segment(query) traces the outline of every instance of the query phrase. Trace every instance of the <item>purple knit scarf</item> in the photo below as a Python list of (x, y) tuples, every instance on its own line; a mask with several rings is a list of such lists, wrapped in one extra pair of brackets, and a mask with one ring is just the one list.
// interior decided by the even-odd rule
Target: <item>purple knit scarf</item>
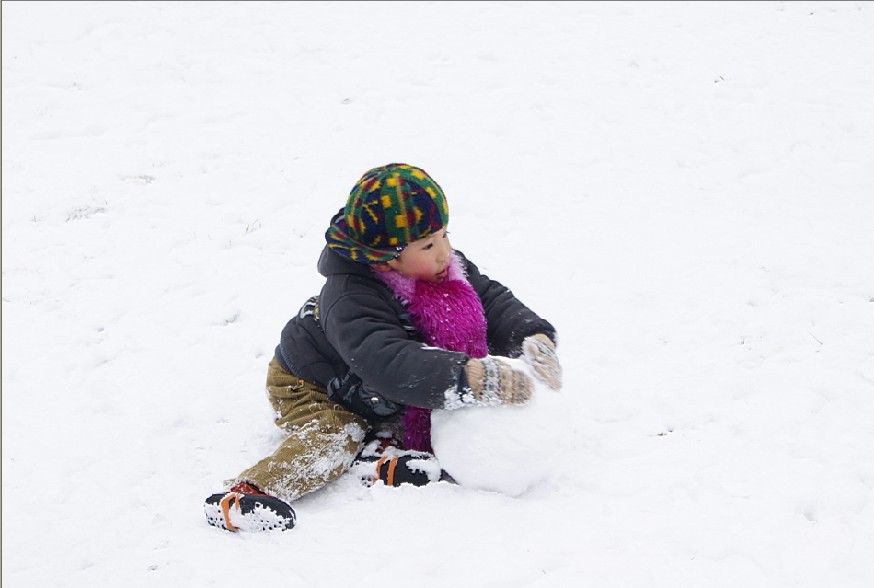
[[(446, 281), (440, 282), (429, 282), (408, 277), (394, 271), (378, 273), (379, 277), (385, 282), (410, 313), (412, 323), (423, 335), (427, 344), (448, 350), (464, 353), (472, 357), (481, 358), (488, 354), (485, 317), (481, 300), (467, 280), (459, 256), (453, 255), (448, 269)], [(407, 406), (403, 419), (405, 435), (404, 444), (406, 449), (432, 452), (431, 439), (430, 409)]]

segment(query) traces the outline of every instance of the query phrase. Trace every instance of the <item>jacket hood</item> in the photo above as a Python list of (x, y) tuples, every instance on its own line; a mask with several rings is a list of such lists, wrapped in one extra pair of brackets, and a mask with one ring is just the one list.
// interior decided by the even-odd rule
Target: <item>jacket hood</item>
[(358, 275), (368, 277), (373, 277), (373, 270), (366, 264), (355, 262), (339, 254), (327, 247), (327, 244), (323, 249), (317, 264), (317, 268), (320, 274), (326, 277), (342, 274)]

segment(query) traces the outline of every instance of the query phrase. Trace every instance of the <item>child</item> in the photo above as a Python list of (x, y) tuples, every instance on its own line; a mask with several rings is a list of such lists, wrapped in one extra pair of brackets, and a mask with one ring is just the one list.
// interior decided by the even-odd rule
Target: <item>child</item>
[(430, 410), (527, 402), (534, 387), (528, 376), (499, 357), (523, 357), (539, 378), (557, 390), (561, 384), (561, 370), (555, 351), (556, 329), (521, 303), (506, 287), (484, 275), (461, 252), (452, 250), (447, 234), (448, 208), (442, 189), (423, 170), (404, 164), (391, 164), (370, 170), (354, 185), (346, 205), (332, 219), (317, 269), (327, 278), (319, 296), (310, 298), (284, 328), (267, 376), (268, 398), (276, 414), (275, 423), (289, 434), (275, 452), (228, 482), (229, 491), (209, 496), (204, 506), (209, 524), (229, 530), (255, 531), (293, 528), (296, 516), (290, 502), (338, 478), (354, 466), (364, 478), (395, 486), (405, 482), (420, 485), (449, 477), (440, 468), (430, 446)]

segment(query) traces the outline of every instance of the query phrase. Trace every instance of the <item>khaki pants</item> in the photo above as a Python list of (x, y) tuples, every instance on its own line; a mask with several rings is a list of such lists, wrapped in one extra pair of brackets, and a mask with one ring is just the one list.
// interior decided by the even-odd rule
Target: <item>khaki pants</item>
[(229, 483), (245, 481), (254, 484), (263, 491), (289, 503), (306, 494), (338, 478), (347, 471), (361, 449), (368, 425), (364, 418), (329, 400), (324, 388), (297, 378), (283, 369), (274, 356), (269, 365), (267, 381), (268, 398), (276, 414), (275, 423), (290, 435), (273, 453), (239, 475)]

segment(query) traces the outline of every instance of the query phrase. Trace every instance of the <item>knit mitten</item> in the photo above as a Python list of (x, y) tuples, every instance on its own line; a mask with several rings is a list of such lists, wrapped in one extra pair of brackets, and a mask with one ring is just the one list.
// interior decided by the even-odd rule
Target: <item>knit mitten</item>
[(554, 390), (560, 389), (562, 382), (562, 369), (559, 363), (554, 342), (544, 334), (535, 334), (524, 339), (522, 344), (523, 354), (522, 359), (532, 367), (536, 376)]
[(464, 367), (468, 382), (476, 404), (486, 405), (505, 404), (523, 404), (531, 398), (533, 391), (533, 383), (530, 377), (523, 372), (514, 368), (506, 362), (491, 356), (480, 359), (472, 358), (468, 360)]

